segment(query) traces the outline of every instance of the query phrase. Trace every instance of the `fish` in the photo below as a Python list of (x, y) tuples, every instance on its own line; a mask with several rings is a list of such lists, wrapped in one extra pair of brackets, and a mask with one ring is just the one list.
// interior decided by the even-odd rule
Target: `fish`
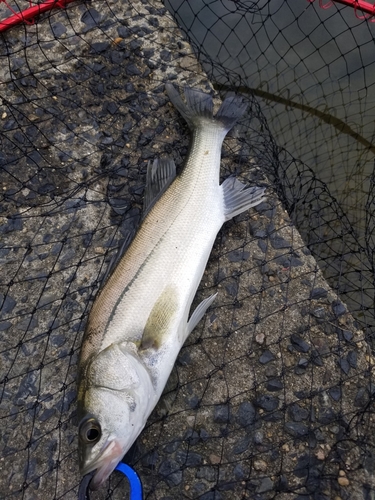
[(188, 124), (191, 133), (190, 148), (183, 167), (177, 175), (173, 159), (157, 159), (148, 164), (144, 200), (144, 214), (136, 234), (105, 283), (95, 300), (88, 318), (80, 354), (78, 384), (78, 453), (81, 476), (94, 472), (89, 489), (96, 490), (103, 484), (142, 431), (148, 418), (161, 396), (181, 347), (216, 298), (216, 293), (204, 299), (190, 315), (190, 310), (217, 235), (224, 222), (264, 201), (265, 187), (247, 186), (234, 177), (229, 177), (220, 185), (220, 164), (222, 144), (227, 133), (244, 114), (247, 107), (240, 96), (227, 96), (214, 116), (212, 96), (202, 91), (188, 87), (184, 90), (185, 102), (173, 84), (167, 82), (166, 91), (171, 102)]

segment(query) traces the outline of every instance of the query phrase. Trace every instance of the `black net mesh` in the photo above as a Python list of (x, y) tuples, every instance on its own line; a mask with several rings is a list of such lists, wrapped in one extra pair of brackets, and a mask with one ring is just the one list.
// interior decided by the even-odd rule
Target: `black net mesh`
[[(145, 498), (258, 499), (370, 499), (374, 494), (373, 349), (374, 307), (374, 206), (372, 98), (375, 73), (373, 58), (373, 23), (356, 17), (353, 8), (333, 4), (328, 10), (303, 0), (264, 1), (196, 0), (111, 2), (71, 3), (66, 10), (53, 10), (31, 25), (22, 25), (0, 35), (0, 154), (1, 178), (0, 228), (1, 388), (1, 498), (77, 498), (79, 479), (77, 458), (76, 385), (78, 355), (87, 315), (106, 270), (117, 250), (132, 236), (140, 220), (147, 162), (155, 157), (170, 156), (180, 165), (187, 154), (188, 138), (186, 126), (170, 105), (163, 84), (169, 80), (211, 91), (209, 81), (221, 95), (239, 89), (249, 103), (249, 112), (235, 135), (227, 139), (223, 154), (222, 179), (233, 173), (250, 184), (268, 184), (267, 202), (225, 224), (218, 237), (196, 300), (218, 291), (217, 301), (183, 347), (164, 394), (127, 459), (141, 476)], [(128, 498), (128, 482), (115, 472), (102, 490), (92, 494), (91, 498)], [(0, 20), (10, 15), (8, 4), (0, 3)], [(9, 3), (15, 11), (24, 6)]]

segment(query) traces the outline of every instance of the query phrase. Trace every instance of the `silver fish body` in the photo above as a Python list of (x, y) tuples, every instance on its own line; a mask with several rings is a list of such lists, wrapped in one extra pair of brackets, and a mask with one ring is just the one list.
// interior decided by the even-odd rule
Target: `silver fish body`
[(216, 235), (225, 221), (259, 203), (263, 200), (264, 189), (257, 187), (247, 188), (233, 177), (219, 185), (221, 148), (225, 135), (247, 108), (237, 96), (225, 99), (215, 118), (212, 113), (212, 100), (209, 95), (190, 89), (185, 89), (186, 105), (172, 85), (167, 84), (166, 88), (172, 102), (188, 122), (192, 135), (189, 154), (181, 174), (176, 176), (174, 163), (170, 160), (156, 161), (148, 169), (145, 194), (146, 214), (132, 242), (96, 299), (90, 313), (81, 351), (78, 397), (78, 408), (81, 421), (79, 427), (79, 450), (80, 468), (83, 475), (96, 470), (90, 486), (95, 490), (105, 481), (138, 436), (161, 395), (181, 347), (216, 296), (206, 298), (189, 317), (190, 308), (205, 269)]

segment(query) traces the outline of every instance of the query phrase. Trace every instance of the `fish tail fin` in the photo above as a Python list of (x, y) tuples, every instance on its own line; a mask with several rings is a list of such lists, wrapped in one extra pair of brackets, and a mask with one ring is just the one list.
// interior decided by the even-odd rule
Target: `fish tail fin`
[(213, 119), (213, 101), (211, 96), (200, 91), (199, 90), (186, 87), (184, 91), (186, 100), (186, 105), (183, 101), (177, 89), (172, 84), (168, 83), (166, 85), (166, 90), (171, 101), (175, 107), (180, 113), (186, 121), (191, 129), (195, 129), (202, 119)]
[(220, 107), (214, 119), (221, 121), (228, 132), (235, 124), (244, 114), (248, 106), (243, 101), (241, 97), (232, 95), (225, 98)]
[(229, 96), (223, 102), (216, 115), (213, 117), (213, 100), (211, 96), (199, 90), (186, 87), (184, 90), (186, 101), (186, 105), (183, 101), (177, 89), (171, 83), (166, 83), (166, 90), (171, 101), (176, 108), (187, 122), (192, 131), (208, 120), (219, 125), (226, 133), (232, 128), (239, 118), (241, 118), (247, 109), (247, 105), (243, 103), (242, 98), (237, 96)]

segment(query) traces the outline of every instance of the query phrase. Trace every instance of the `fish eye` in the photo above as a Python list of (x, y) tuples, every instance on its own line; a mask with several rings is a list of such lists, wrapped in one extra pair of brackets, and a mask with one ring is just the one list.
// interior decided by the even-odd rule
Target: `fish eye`
[(79, 428), (79, 433), (80, 437), (85, 443), (90, 444), (94, 444), (100, 440), (101, 436), (101, 427), (98, 421), (94, 417), (90, 417), (81, 421)]

